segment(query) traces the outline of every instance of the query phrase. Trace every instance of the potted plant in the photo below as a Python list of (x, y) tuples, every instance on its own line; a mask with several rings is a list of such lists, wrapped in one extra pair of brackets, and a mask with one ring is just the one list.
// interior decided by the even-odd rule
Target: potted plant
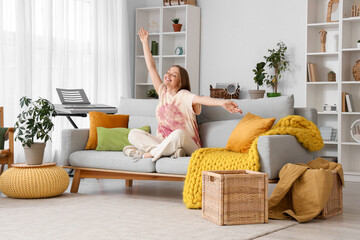
[[(15, 140), (21, 141), (25, 153), (26, 163), (30, 165), (37, 165), (42, 164), (45, 146), (47, 141), (51, 140), (50, 133), (54, 127), (51, 117), (55, 116), (55, 110), (53, 104), (49, 101), (40, 97), (37, 101), (32, 101), (32, 99), (25, 96), (20, 99), (20, 104), (22, 111), (18, 116), (15, 125)], [(36, 141), (44, 141), (42, 142), (34, 142)]]
[(336, 81), (336, 76), (335, 72), (331, 71), (329, 72), (328, 73), (328, 81)]
[(266, 70), (264, 68), (266, 64), (265, 62), (259, 62), (261, 63), (257, 63), (256, 68), (252, 70), (255, 74), (254, 80), (257, 85), (257, 90), (249, 90), (250, 98), (253, 99), (263, 98), (265, 91), (266, 90), (259, 90), (259, 86), (261, 86), (263, 85), (266, 74), (264, 71)]
[(360, 48), (360, 40), (358, 40), (357, 43), (357, 48)]
[(270, 69), (274, 69), (274, 73), (267, 76), (266, 80), (265, 81), (267, 85), (272, 87), (273, 89), (273, 93), (267, 93), (268, 98), (269, 97), (274, 97), (279, 96), (282, 94), (277, 92), (278, 85), (278, 81), (280, 80), (282, 76), (281, 73), (287, 70), (289, 65), (289, 61), (286, 60), (285, 53), (287, 49), (287, 47), (282, 41), (278, 43), (277, 44), (277, 49), (269, 49), (268, 51), (270, 55), (268, 56), (264, 56), (265, 59)]
[(146, 92), (146, 96), (149, 98), (152, 98), (157, 99), (158, 98), (158, 94), (157, 94), (155, 89), (150, 89)]
[(180, 32), (182, 27), (182, 24), (179, 24), (179, 20), (181, 19), (178, 18), (174, 18), (176, 19), (172, 19), (174, 32)]

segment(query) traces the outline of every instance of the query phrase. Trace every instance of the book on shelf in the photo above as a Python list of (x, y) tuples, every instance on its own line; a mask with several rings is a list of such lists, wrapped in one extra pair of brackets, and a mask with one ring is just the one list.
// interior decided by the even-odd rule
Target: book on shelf
[(348, 111), (348, 112), (352, 112), (354, 111), (353, 107), (351, 94), (347, 93), (345, 97), (346, 97), (346, 104)]
[(345, 92), (342, 92), (342, 110), (340, 111), (344, 112), (348, 112), (348, 110), (346, 102), (346, 94), (349, 94)]
[(317, 64), (315, 63), (310, 63), (309, 61), (308, 66), (308, 77), (310, 82), (318, 82), (318, 77)]

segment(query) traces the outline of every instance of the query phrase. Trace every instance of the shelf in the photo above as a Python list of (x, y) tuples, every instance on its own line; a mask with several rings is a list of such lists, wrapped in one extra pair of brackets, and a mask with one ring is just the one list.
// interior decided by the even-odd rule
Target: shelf
[(342, 84), (360, 84), (360, 81), (342, 81)]
[(311, 53), (307, 53), (308, 56), (329, 56), (338, 55), (338, 52), (315, 52)]
[(339, 113), (337, 112), (318, 112), (319, 115), (336, 115)]
[(184, 8), (188, 5), (176, 5), (174, 6), (163, 6), (164, 9), (169, 9), (180, 8)]
[(360, 51), (360, 48), (345, 48), (341, 50), (344, 52), (356, 52)]
[(320, 82), (307, 82), (308, 85), (336, 85), (339, 83), (337, 82), (322, 81), (318, 81)]
[(339, 23), (337, 22), (327, 22), (325, 23), (312, 23), (307, 25), (308, 27), (321, 28), (335, 28), (339, 27)]
[(137, 86), (151, 86), (154, 84), (150, 83), (136, 83)]
[(360, 17), (352, 17), (348, 18), (344, 18), (343, 21), (344, 22), (348, 22), (355, 23), (360, 22)]
[(344, 145), (353, 146), (360, 146), (360, 143), (354, 142), (343, 142), (340, 144)]
[(360, 112), (341, 112), (342, 115), (360, 115)]
[(160, 11), (160, 7), (148, 7), (144, 8), (137, 8), (137, 10), (142, 11)]
[(185, 37), (186, 31), (181, 31), (179, 32), (163, 32), (163, 35), (184, 35)]
[[(138, 55), (135, 57), (140, 58), (145, 58), (145, 56), (143, 55)], [(155, 59), (158, 59), (159, 57), (159, 55), (157, 55), (152, 57)]]
[(324, 144), (329, 145), (337, 145), (338, 143), (339, 142), (331, 141), (324, 141)]
[(163, 58), (185, 58), (185, 55), (163, 55)]
[[(149, 36), (158, 36), (161, 34), (158, 32), (149, 32)], [(138, 32), (136, 35), (139, 36)], [(141, 40), (139, 38), (136, 39)]]

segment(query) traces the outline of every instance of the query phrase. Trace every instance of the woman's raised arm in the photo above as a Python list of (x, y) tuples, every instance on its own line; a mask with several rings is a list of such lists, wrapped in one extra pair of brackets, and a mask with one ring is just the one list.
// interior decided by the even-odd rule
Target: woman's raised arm
[(149, 40), (149, 35), (148, 31), (147, 31), (142, 28), (141, 28), (138, 33), (143, 46), (143, 50), (146, 63), (148, 71), (149, 71), (152, 82), (155, 89), (158, 94), (159, 94), (158, 90), (160, 85), (162, 84), (162, 81), (158, 73), (154, 59), (151, 53), (148, 40)]

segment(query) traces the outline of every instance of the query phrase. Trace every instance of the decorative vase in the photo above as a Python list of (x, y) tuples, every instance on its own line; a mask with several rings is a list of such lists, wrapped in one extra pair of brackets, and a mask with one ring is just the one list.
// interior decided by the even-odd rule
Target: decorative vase
[(24, 147), (25, 156), (26, 162), (28, 165), (41, 165), (43, 161), (44, 151), (46, 144), (47, 143), (33, 143), (32, 145), (31, 143), (31, 147), (25, 146)]
[(182, 27), (182, 24), (173, 24), (174, 33), (175, 32), (180, 32)]
[(281, 96), (281, 93), (267, 93), (267, 97), (277, 97)]
[(253, 99), (263, 98), (265, 93), (265, 90), (249, 90), (250, 98)]

